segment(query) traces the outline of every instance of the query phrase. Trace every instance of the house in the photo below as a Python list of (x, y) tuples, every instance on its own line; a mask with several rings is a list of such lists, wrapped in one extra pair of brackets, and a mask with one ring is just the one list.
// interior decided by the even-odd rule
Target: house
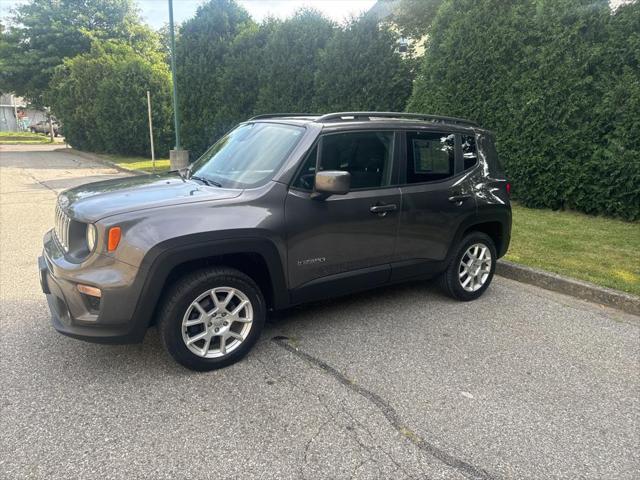
[(0, 131), (17, 132), (28, 131), (30, 125), (47, 119), (46, 113), (42, 110), (31, 108), (23, 98), (15, 96), (11, 94), (0, 94)]

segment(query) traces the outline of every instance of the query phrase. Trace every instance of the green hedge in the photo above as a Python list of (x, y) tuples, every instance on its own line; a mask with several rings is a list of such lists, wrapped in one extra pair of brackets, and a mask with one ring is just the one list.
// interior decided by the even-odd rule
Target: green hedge
[(195, 16), (185, 22), (179, 30), (176, 46), (176, 69), (179, 97), (179, 108), (182, 120), (181, 131), (182, 147), (190, 150), (193, 157), (197, 157), (225, 132), (226, 126), (220, 113), (230, 107), (231, 98), (226, 98), (222, 87), (226, 69), (225, 60), (231, 52), (233, 42), (237, 35), (246, 28), (253, 28), (253, 23), (248, 13), (232, 0), (212, 0), (199, 7)]
[(258, 25), (251, 21), (247, 12), (233, 0), (211, 0), (200, 7), (195, 16), (182, 26), (177, 41), (177, 68), (183, 143), (194, 159), (231, 127), (255, 114), (281, 112), (319, 112), (351, 109), (360, 110), (403, 110), (411, 90), (414, 60), (403, 59), (397, 51), (397, 34), (370, 16), (355, 18), (341, 28), (314, 10), (302, 9), (286, 20), (268, 19)]
[(640, 40), (640, 3), (624, 5), (612, 13), (606, 0), (447, 0), (440, 8), (432, 26), (426, 52), (407, 110), (462, 116), (475, 119), (496, 132), (499, 152), (512, 183), (514, 196), (528, 206), (575, 209), (590, 213), (613, 215), (632, 220), (640, 218)]
[(399, 35), (370, 15), (366, 15), (356, 19), (337, 31), (320, 55), (319, 63), (315, 76), (314, 110), (322, 112), (335, 111), (371, 110), (380, 111), (403, 111), (411, 91), (413, 77), (410, 60), (402, 58), (397, 49)]
[(253, 66), (259, 71), (260, 89), (255, 111), (260, 113), (277, 112), (312, 112), (314, 108), (314, 83), (322, 51), (333, 36), (335, 28), (333, 23), (314, 10), (303, 9), (289, 19), (282, 21), (275, 21), (270, 30), (265, 47), (261, 53), (261, 61)]
[(66, 60), (53, 77), (48, 100), (57, 116), (63, 122), (66, 141), (74, 147), (88, 151), (132, 155), (150, 156), (146, 90), (151, 90), (155, 148), (157, 156), (167, 156), (172, 140), (170, 96), (171, 82), (169, 70), (161, 55), (154, 50), (136, 51), (131, 46), (115, 41), (95, 42), (90, 52)]

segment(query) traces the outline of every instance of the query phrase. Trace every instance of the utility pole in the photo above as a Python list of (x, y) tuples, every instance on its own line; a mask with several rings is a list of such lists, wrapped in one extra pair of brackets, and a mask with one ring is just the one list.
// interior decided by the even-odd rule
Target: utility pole
[(53, 144), (55, 140), (54, 126), (53, 128), (53, 125), (51, 115), (49, 115), (49, 121), (50, 135), (50, 139)]
[(174, 18), (173, 20), (173, 0), (168, 0), (169, 12), (170, 45), (171, 51), (171, 66), (173, 89), (173, 102), (174, 118), (175, 140), (175, 148), (170, 151), (170, 166), (171, 170), (185, 169), (188, 165), (189, 155), (188, 151), (181, 149), (180, 138), (180, 121), (178, 103), (177, 83), (176, 78), (175, 47)]
[(49, 121), (50, 137), (52, 143), (55, 141), (54, 138), (55, 137), (53, 125), (51, 109), (49, 108), (47, 108), (48, 118)]
[(155, 163), (154, 142), (153, 133), (152, 118), (151, 101), (150, 92), (151, 91), (147, 90), (148, 115), (150, 142), (152, 162), (152, 172), (155, 173)]
[(16, 104), (15, 97), (12, 93), (11, 95), (11, 99), (13, 107), (15, 120), (16, 122), (16, 131), (18, 132), (22, 131), (21, 125), (22, 127), (22, 125), (18, 116), (17, 106)]

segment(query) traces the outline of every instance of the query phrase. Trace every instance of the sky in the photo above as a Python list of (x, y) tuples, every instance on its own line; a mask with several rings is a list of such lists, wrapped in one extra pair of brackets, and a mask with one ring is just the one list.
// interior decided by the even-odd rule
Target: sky
[[(258, 22), (271, 15), (282, 19), (293, 15), (296, 10), (305, 7), (311, 7), (320, 11), (326, 16), (336, 21), (341, 22), (353, 15), (357, 15), (368, 10), (375, 4), (377, 0), (237, 0), (250, 14)], [(168, 22), (168, 0), (136, 0), (140, 8), (143, 19), (151, 26), (157, 28)], [(194, 15), (198, 6), (207, 0), (173, 0), (174, 6), (174, 18), (176, 22), (180, 23)], [(0, 0), (0, 19), (4, 19), (14, 6), (27, 0)], [(628, 0), (610, 0), (610, 3), (614, 8)]]
[[(357, 15), (366, 11), (375, 4), (377, 0), (237, 0), (244, 7), (257, 22), (271, 15), (282, 19), (293, 15), (295, 11), (303, 7), (311, 7), (320, 11), (326, 16), (336, 21), (341, 22), (352, 15)], [(153, 27), (161, 27), (164, 23), (168, 23), (168, 0), (137, 0), (144, 21)], [(173, 0), (174, 6), (174, 20), (179, 24), (194, 15), (198, 6), (206, 0)], [(26, 0), (0, 0), (0, 18), (5, 18), (11, 8)]]

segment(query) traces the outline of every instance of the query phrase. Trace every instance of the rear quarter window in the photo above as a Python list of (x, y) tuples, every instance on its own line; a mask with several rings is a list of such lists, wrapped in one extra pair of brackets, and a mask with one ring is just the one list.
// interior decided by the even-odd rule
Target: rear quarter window
[(477, 163), (478, 158), (476, 144), (476, 137), (473, 135), (461, 135), (461, 144), (463, 159), (463, 170), (467, 170), (475, 166)]
[(490, 174), (495, 177), (505, 177), (505, 172), (500, 162), (495, 145), (495, 140), (493, 136), (489, 134), (484, 133), (479, 135), (478, 140), (478, 144), (481, 154), (484, 155), (486, 162), (489, 168)]

